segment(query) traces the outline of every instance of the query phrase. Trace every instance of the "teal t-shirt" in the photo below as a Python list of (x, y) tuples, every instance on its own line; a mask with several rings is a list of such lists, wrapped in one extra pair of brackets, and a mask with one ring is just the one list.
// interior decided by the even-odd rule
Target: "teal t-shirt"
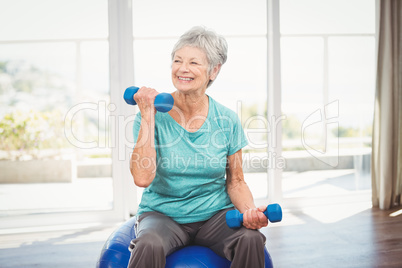
[[(180, 125), (167, 113), (157, 112), (155, 116), (155, 144), (157, 156), (156, 160), (157, 166), (155, 178), (151, 184), (144, 190), (137, 215), (151, 211), (161, 212), (181, 224), (208, 220), (219, 211), (233, 206), (226, 190), (226, 170), (227, 156), (233, 154), (248, 144), (239, 119), (236, 113), (215, 101), (209, 96), (209, 109), (207, 117), (201, 128), (194, 132), (189, 132)], [(133, 129), (134, 141), (137, 142), (141, 119), (139, 112), (135, 119)], [(134, 160), (139, 158), (134, 156)]]

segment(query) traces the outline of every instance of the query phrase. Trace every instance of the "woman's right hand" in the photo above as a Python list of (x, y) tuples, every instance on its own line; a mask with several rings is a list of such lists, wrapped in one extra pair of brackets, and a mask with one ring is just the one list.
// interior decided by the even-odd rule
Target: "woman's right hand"
[(155, 97), (159, 94), (155, 89), (147, 87), (141, 87), (134, 96), (134, 100), (135, 100), (141, 113), (142, 117), (149, 116), (154, 116), (156, 112), (155, 106), (154, 105)]

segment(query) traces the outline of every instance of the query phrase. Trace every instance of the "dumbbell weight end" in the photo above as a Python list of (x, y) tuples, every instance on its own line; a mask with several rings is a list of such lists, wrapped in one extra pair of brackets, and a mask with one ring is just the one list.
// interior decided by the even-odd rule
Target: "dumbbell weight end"
[[(226, 213), (226, 221), (227, 225), (231, 228), (240, 228), (243, 222), (243, 214), (242, 214), (237, 210), (231, 210)], [(264, 212), (264, 214), (268, 219), (272, 223), (281, 221), (282, 219), (282, 210), (279, 204), (270, 204)]]
[[(160, 93), (155, 97), (154, 106), (155, 104), (155, 109), (160, 112), (166, 112), (170, 111), (173, 107), (174, 103), (174, 100), (171, 94), (165, 93)], [(139, 89), (140, 88), (136, 87), (132, 86), (133, 87), (128, 87), (125, 91), (123, 96), (126, 103), (131, 105), (135, 105), (137, 104), (134, 99), (134, 94), (136, 94)]]

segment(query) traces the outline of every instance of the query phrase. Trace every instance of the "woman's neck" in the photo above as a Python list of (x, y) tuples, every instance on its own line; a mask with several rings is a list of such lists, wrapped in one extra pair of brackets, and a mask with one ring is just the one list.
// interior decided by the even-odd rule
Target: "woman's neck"
[(208, 96), (203, 92), (200, 94), (187, 94), (177, 91), (172, 94), (174, 98), (175, 106), (182, 112), (187, 116), (197, 115), (201, 115), (208, 111), (208, 107), (209, 101)]

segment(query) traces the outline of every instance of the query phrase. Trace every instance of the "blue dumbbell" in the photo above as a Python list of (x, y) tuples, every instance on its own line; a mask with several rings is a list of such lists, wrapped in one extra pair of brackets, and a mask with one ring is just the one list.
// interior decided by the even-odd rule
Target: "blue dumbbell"
[[(156, 110), (160, 112), (167, 112), (171, 110), (174, 104), (174, 100), (171, 94), (165, 93), (159, 93), (155, 98), (154, 105)], [(126, 103), (131, 105), (135, 105), (137, 104), (133, 98), (134, 94), (136, 94), (139, 89), (140, 88), (132, 86), (127, 88), (124, 93), (124, 99)]]
[[(271, 223), (280, 222), (282, 219), (282, 210), (279, 204), (270, 204), (264, 212), (264, 214), (268, 219)], [(237, 210), (231, 210), (226, 213), (226, 221), (227, 225), (231, 228), (240, 228), (243, 222), (243, 214), (242, 214)]]

